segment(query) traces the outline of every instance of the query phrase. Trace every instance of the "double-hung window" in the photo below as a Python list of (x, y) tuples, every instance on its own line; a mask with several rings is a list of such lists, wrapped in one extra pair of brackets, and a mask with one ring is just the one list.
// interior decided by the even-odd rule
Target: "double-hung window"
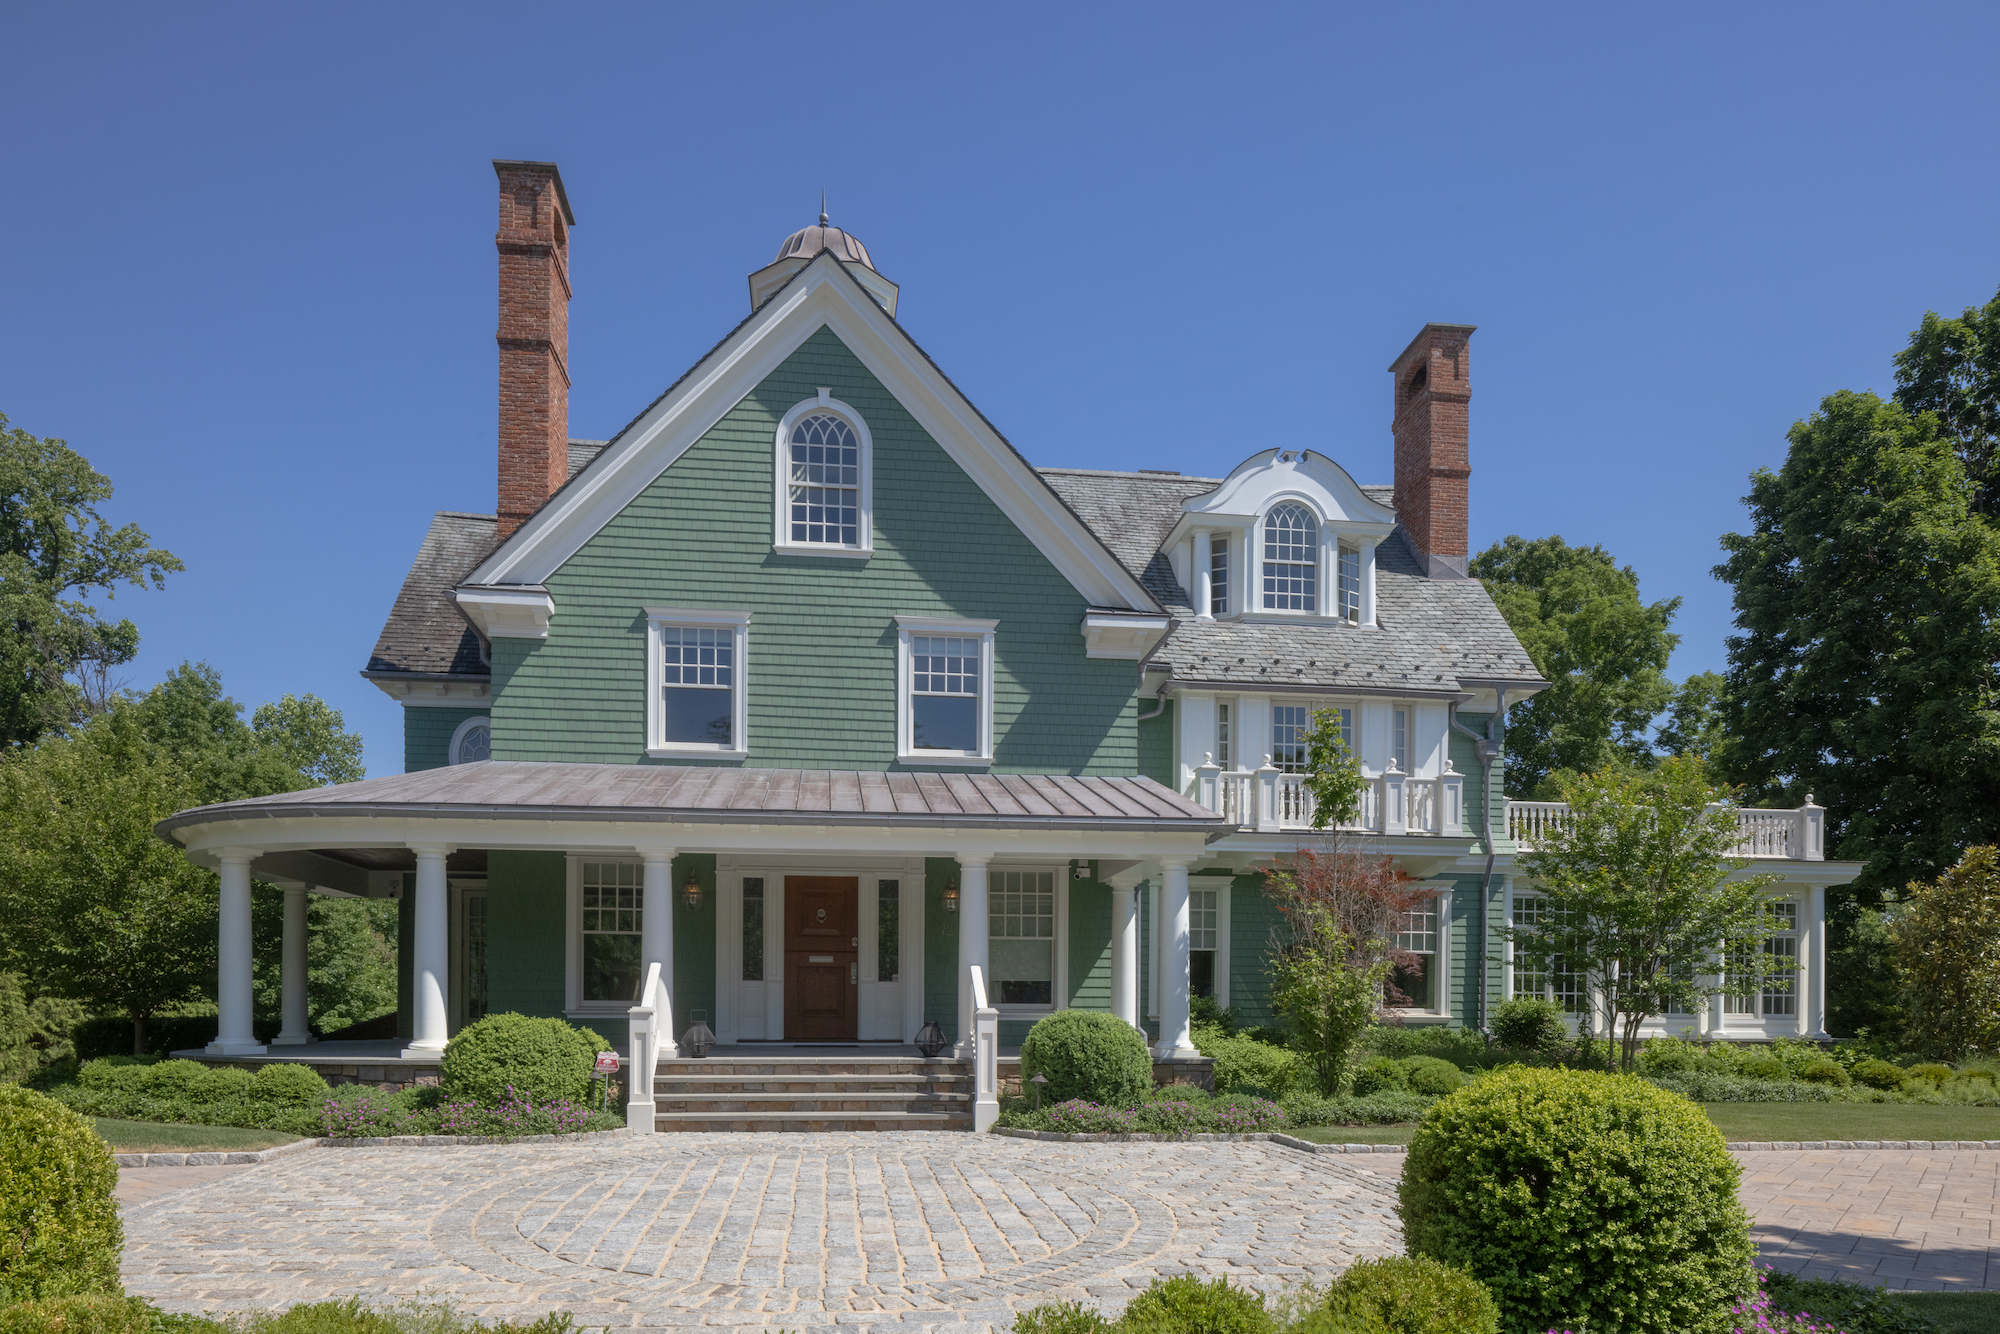
[(790, 554), (867, 557), (872, 546), (872, 440), (862, 416), (822, 388), (816, 397), (798, 404), (782, 418), (777, 435), (776, 550)]
[[(1512, 966), (1515, 996), (1535, 997), (1553, 1000), (1566, 1012), (1579, 1015), (1585, 1011), (1587, 998), (1584, 976), (1561, 959), (1535, 958), (1522, 953), (1517, 945)], [(1516, 930), (1531, 931), (1558, 924), (1558, 911), (1539, 895), (1516, 896), (1513, 909)]]
[(580, 952), (580, 1001), (585, 1005), (634, 1004), (642, 978), (642, 865), (632, 862), (586, 862), (578, 867), (578, 933)]
[(1264, 522), (1264, 549), (1262, 583), (1262, 607), (1267, 610), (1317, 612), (1318, 522), (1312, 512), (1300, 503), (1288, 501), (1273, 507)]
[(698, 609), (648, 608), (651, 673), (648, 701), (648, 754), (655, 757), (743, 758), (747, 755), (745, 669), (749, 613)]
[(1432, 897), (1404, 914), (1397, 931), (1395, 945), (1405, 960), (1394, 970), (1390, 981), (1393, 989), (1390, 1005), (1422, 1011), (1438, 1011), (1438, 966), (1440, 943), (1438, 899)]
[(1272, 725), (1271, 752), (1273, 766), (1284, 772), (1303, 773), (1307, 766), (1307, 746), (1315, 712), (1332, 712), (1338, 714), (1343, 745), (1352, 753), (1356, 740), (1353, 730), (1353, 711), (1351, 707), (1332, 708), (1317, 704), (1282, 704), (1274, 702), (1271, 708)]
[(997, 622), (899, 616), (898, 759), (906, 763), (983, 764), (993, 759), (992, 708), (994, 642)]
[(1229, 543), (1227, 537), (1212, 534), (1210, 552), (1210, 614), (1216, 616), (1226, 615), (1229, 611)]
[(988, 957), (995, 1004), (1049, 1008), (1055, 1005), (1057, 891), (1053, 871), (994, 870), (989, 873), (989, 926)]
[(1338, 597), (1337, 616), (1351, 623), (1359, 625), (1361, 617), (1361, 559), (1359, 550), (1342, 546), (1338, 551), (1337, 569), (1338, 579)]
[(1213, 998), (1216, 994), (1218, 950), (1221, 920), (1220, 897), (1222, 890), (1190, 888), (1188, 901), (1190, 961), (1190, 995)]

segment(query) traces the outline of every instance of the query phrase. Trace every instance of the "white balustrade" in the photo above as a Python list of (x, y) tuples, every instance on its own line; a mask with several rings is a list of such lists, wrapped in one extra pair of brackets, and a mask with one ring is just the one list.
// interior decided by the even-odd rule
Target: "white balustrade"
[[(1808, 793), (1806, 806), (1796, 809), (1736, 808), (1733, 813), (1741, 839), (1725, 855), (1748, 859), (1824, 860), (1824, 812)], [(1509, 801), (1507, 805), (1507, 833), (1520, 850), (1532, 851), (1539, 841), (1566, 821), (1569, 809), (1565, 803)]]
[(998, 1027), (999, 1017), (997, 1009), (989, 1005), (982, 969), (977, 965), (969, 965), (971, 991), (975, 1005), (974, 1036), (974, 1130), (983, 1133), (997, 1121), (999, 1113), (997, 1093)]
[[(1303, 774), (1282, 771), (1268, 763), (1258, 770), (1223, 770), (1206, 757), (1188, 791), (1191, 798), (1239, 828), (1275, 832), (1312, 830), (1317, 802)], [(1336, 829), (1353, 832), (1442, 834), (1457, 837), (1464, 832), (1463, 776), (1451, 771), (1436, 778), (1413, 778), (1397, 772), (1367, 779), (1351, 812), (1336, 822)]]
[(654, 1088), (660, 1032), (671, 1031), (670, 1002), (661, 983), (659, 962), (649, 964), (644, 984), (639, 993), (641, 1003), (628, 1009), (629, 1028), (627, 1070), (627, 1124), (630, 1129), (643, 1133), (653, 1133), (656, 1129)]

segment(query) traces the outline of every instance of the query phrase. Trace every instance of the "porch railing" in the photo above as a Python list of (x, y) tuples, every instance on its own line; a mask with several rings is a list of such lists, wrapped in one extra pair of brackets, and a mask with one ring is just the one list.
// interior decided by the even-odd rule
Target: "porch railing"
[(974, 1131), (983, 1133), (997, 1121), (999, 1113), (997, 1094), (998, 1028), (998, 1010), (989, 1005), (982, 968), (977, 965), (969, 965), (971, 987), (975, 1009), (974, 1028)]
[[(1805, 805), (1796, 809), (1735, 808), (1734, 817), (1741, 837), (1727, 855), (1751, 859), (1824, 860), (1824, 808), (1818, 807), (1809, 793)], [(1509, 801), (1507, 805), (1507, 834), (1520, 850), (1532, 850), (1546, 834), (1560, 827), (1570, 812), (1565, 803)]]
[(639, 996), (641, 1003), (628, 1009), (629, 1031), (627, 1066), (627, 1125), (631, 1130), (652, 1134), (656, 1130), (654, 1092), (656, 1068), (660, 1053), (660, 1034), (672, 1032), (671, 1003), (661, 982), (661, 964), (656, 961), (649, 964)]
[[(1444, 773), (1432, 778), (1416, 778), (1394, 769), (1368, 780), (1354, 809), (1333, 825), (1339, 830), (1396, 835), (1462, 836), (1466, 833), (1463, 798), (1464, 777), (1447, 767)], [(1272, 765), (1270, 755), (1259, 769), (1225, 770), (1208, 755), (1197, 769), (1192, 796), (1196, 801), (1242, 828), (1266, 833), (1312, 829), (1316, 804), (1302, 774), (1286, 772)]]

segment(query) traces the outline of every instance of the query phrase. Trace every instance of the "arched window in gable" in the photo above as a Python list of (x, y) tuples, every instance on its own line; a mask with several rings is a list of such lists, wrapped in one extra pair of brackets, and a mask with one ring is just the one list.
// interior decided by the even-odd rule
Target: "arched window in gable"
[(818, 397), (796, 405), (781, 421), (777, 439), (777, 500), (776, 549), (794, 554), (866, 557), (872, 545), (872, 446), (868, 428), (857, 413), (822, 389)]
[(1317, 611), (1318, 520), (1305, 505), (1290, 500), (1273, 507), (1264, 520), (1262, 579), (1262, 605), (1265, 610)]

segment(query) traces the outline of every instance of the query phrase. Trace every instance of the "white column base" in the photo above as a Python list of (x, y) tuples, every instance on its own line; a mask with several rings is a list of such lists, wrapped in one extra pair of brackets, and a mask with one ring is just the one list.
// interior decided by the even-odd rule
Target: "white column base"
[(445, 1050), (443, 1043), (435, 1046), (411, 1044), (402, 1048), (398, 1054), (399, 1059), (433, 1061), (440, 1060)]
[(251, 1056), (267, 1054), (268, 1049), (265, 1044), (254, 1042), (225, 1042), (219, 1039), (207, 1045), (203, 1050), (206, 1055), (222, 1057)]
[(271, 1046), (303, 1046), (318, 1042), (318, 1038), (309, 1034), (302, 1036), (289, 1036), (282, 1033), (271, 1041)]
[(630, 1129), (644, 1133), (653, 1133), (657, 1132), (655, 1102), (649, 1101), (628, 1100), (626, 1109), (627, 1125)]

